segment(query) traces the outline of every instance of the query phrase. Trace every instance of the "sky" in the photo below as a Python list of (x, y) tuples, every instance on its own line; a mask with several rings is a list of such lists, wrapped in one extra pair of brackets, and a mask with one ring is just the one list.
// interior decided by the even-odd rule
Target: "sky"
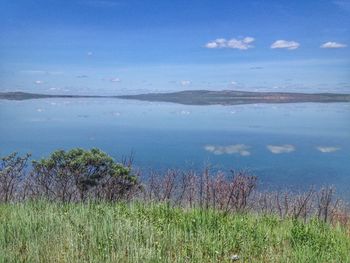
[(331, 92), (350, 93), (350, 0), (318, 0), (298, 1), (268, 0), (264, 1), (202, 0), (175, 0), (171, 1), (141, 0), (1, 0), (0, 8), (0, 91), (25, 91), (58, 94), (131, 94), (149, 92), (162, 92), (195, 89), (219, 90), (223, 89), (265, 91)]

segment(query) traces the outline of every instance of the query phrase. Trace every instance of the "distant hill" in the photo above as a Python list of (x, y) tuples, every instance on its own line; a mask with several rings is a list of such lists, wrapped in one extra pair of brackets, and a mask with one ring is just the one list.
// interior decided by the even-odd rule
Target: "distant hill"
[(191, 105), (213, 105), (217, 104), (222, 105), (235, 105), (240, 104), (263, 103), (287, 103), (310, 102), (350, 102), (350, 94), (319, 93), (315, 94), (299, 93), (266, 92), (256, 92), (234, 91), (223, 90), (223, 91), (193, 90), (191, 91), (184, 91), (169, 93), (153, 93), (137, 95), (132, 95), (118, 96), (119, 98), (128, 99), (132, 99), (149, 101), (170, 102)]
[(0, 99), (15, 100), (40, 99), (49, 98), (110, 98), (127, 99), (147, 101), (168, 102), (190, 105), (234, 105), (243, 104), (266, 103), (290, 103), (313, 102), (325, 103), (342, 102), (350, 102), (350, 94), (324, 93), (305, 93), (271, 92), (256, 92), (236, 91), (226, 90), (220, 91), (198, 90), (191, 90), (189, 91), (184, 91), (168, 93), (153, 93), (134, 95), (106, 96), (70, 95), (58, 95), (40, 94), (20, 92), (0, 92)]
[(102, 96), (92, 96), (72, 95), (60, 95), (40, 94), (34, 93), (18, 92), (0, 92), (0, 99), (13, 100), (21, 100), (36, 99), (55, 98), (97, 98)]

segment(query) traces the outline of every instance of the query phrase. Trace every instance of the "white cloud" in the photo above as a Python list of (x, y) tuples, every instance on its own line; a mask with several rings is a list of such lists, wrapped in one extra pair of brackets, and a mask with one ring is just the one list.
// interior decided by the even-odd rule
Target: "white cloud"
[(248, 44), (253, 42), (256, 40), (252, 37), (245, 37), (243, 40), (244, 43)]
[(229, 154), (238, 154), (242, 156), (248, 156), (252, 153), (249, 151), (250, 147), (249, 146), (242, 144), (238, 144), (234, 145), (229, 145), (225, 146), (215, 145), (207, 145), (203, 148), (207, 151), (212, 153), (216, 155)]
[(41, 80), (37, 80), (33, 82), (36, 84), (39, 85), (45, 83)]
[(271, 44), (271, 48), (274, 49), (284, 49), (293, 50), (299, 48), (300, 44), (298, 42), (294, 41), (278, 40)]
[(218, 48), (219, 46), (217, 42), (209, 42), (205, 45), (206, 47), (207, 48)]
[(286, 153), (290, 153), (294, 151), (295, 151), (295, 147), (292, 145), (287, 144), (285, 145), (267, 145), (267, 148), (271, 153), (276, 154)]
[(111, 78), (110, 81), (113, 82), (120, 82), (121, 81), (120, 78)]
[(88, 56), (92, 56), (93, 54), (94, 53), (90, 51), (88, 52), (87, 53)]
[(345, 44), (334, 42), (327, 42), (323, 44), (319, 47), (324, 48), (331, 49), (344, 48), (348, 46)]
[(179, 83), (183, 86), (187, 86), (191, 84), (191, 81), (189, 80), (183, 80)]
[(339, 148), (341, 147), (329, 147), (323, 146), (319, 146), (315, 148), (317, 149), (317, 150), (323, 153), (330, 153), (335, 152), (341, 149)]
[(250, 44), (256, 40), (252, 37), (246, 37), (242, 39), (235, 39), (235, 38), (227, 40), (228, 39), (223, 38), (219, 38), (213, 41), (207, 43), (205, 46), (207, 48), (213, 49), (214, 48), (229, 48), (233, 49), (246, 50), (253, 47), (254, 46)]
[(191, 112), (186, 110), (183, 110), (179, 112), (181, 113), (179, 114), (184, 115), (190, 115), (191, 113)]

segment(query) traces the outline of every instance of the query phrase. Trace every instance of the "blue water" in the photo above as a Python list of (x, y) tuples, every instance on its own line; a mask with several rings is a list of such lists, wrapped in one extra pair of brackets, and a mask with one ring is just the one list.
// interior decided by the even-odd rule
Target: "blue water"
[(350, 201), (350, 104), (343, 103), (329, 104), (293, 104), (222, 106), (189, 106), (166, 103), (155, 103), (110, 99), (46, 99), (25, 101), (0, 101), (0, 156), (14, 151), (31, 152), (34, 159), (46, 156), (56, 149), (69, 149), (75, 147), (91, 148), (97, 146), (119, 160), (124, 156), (133, 152), (135, 156), (135, 165), (144, 170), (172, 168), (199, 169), (210, 163), (213, 170), (247, 169), (259, 176), (260, 183), (267, 188), (278, 189), (290, 188), (303, 190), (311, 186), (335, 185), (339, 194)]

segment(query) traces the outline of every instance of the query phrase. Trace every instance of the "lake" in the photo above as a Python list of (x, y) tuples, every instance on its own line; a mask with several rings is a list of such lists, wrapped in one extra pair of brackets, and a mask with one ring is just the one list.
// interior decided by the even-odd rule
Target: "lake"
[(45, 99), (41, 100), (13, 101), (0, 100), (0, 156), (16, 151), (22, 153), (31, 152), (34, 159), (47, 156), (56, 149), (69, 149), (75, 147), (91, 148), (97, 146), (118, 160), (132, 152), (135, 156), (135, 165), (145, 171), (152, 169), (160, 170), (168, 168), (191, 169), (201, 169), (209, 163), (213, 170), (247, 169), (259, 177), (260, 185), (268, 189), (295, 189), (304, 190), (311, 186), (334, 185), (343, 198), (350, 200), (350, 104), (346, 103), (323, 104), (313, 103), (287, 104), (265, 104), (230, 106), (191, 106), (166, 103), (155, 103), (113, 99)]

